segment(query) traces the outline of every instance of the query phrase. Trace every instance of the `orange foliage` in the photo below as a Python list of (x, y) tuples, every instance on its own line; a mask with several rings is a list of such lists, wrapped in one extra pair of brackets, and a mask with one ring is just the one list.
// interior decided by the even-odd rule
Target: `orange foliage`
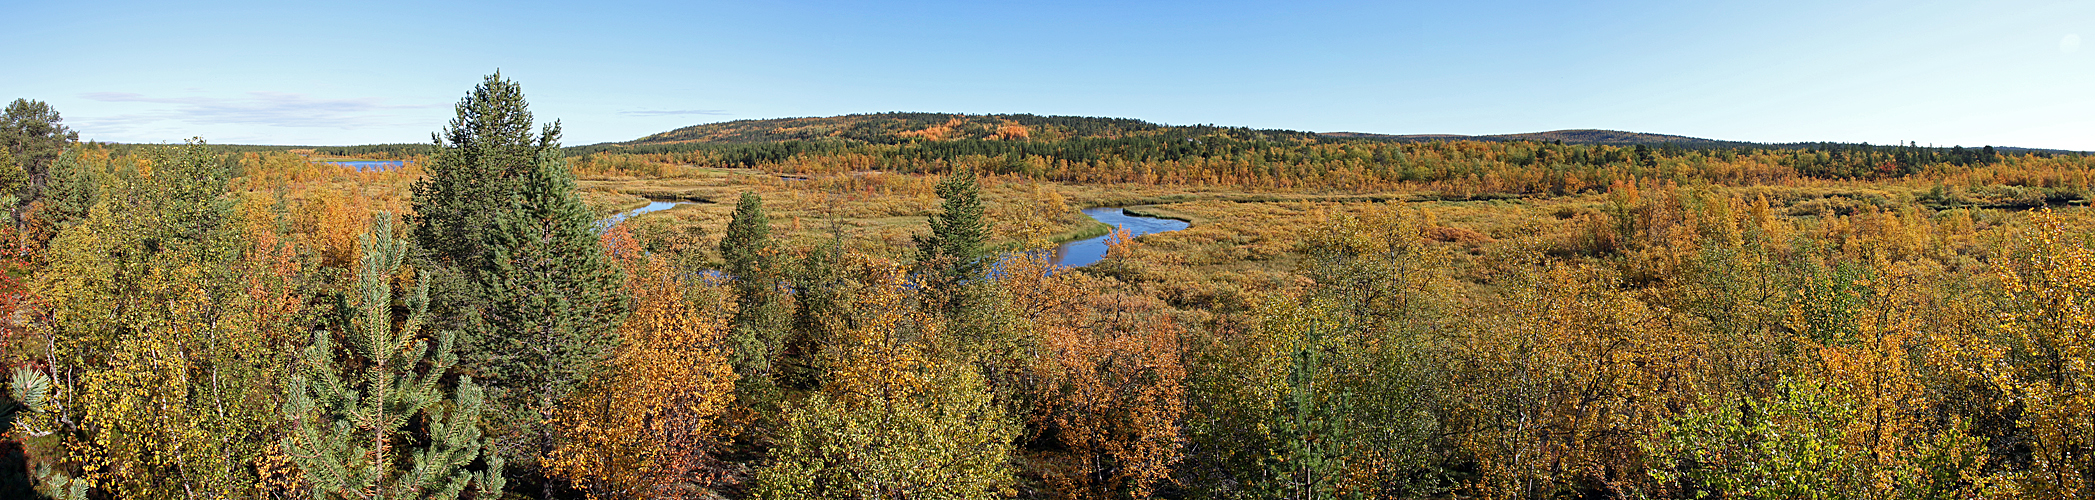
[(567, 437), (548, 462), (555, 472), (571, 479), (593, 498), (679, 498), (703, 496), (702, 486), (714, 481), (711, 452), (723, 437), (716, 422), (731, 404), (735, 376), (719, 343), (726, 329), (724, 314), (703, 315), (687, 302), (680, 274), (661, 257), (646, 253), (622, 224), (606, 232), (605, 242), (626, 273), (628, 288), (635, 298), (635, 309), (619, 331), (624, 340), (606, 370), (562, 406), (555, 416)]
[(310, 191), (304, 203), (297, 210), (297, 225), (304, 233), (306, 245), (320, 254), (322, 266), (347, 268), (355, 264), (359, 257), (358, 238), (366, 228), (374, 210), (370, 201), (343, 190), (321, 188)]
[(1016, 310), (1033, 319), (1043, 352), (1035, 364), (1039, 395), (1032, 426), (1038, 440), (1052, 436), (1062, 450), (1039, 453), (1040, 471), (1061, 498), (1101, 498), (1120, 495), (1144, 498), (1166, 480), (1181, 456), (1185, 388), (1180, 331), (1165, 305), (1155, 298), (1111, 291), (1107, 283), (1048, 265), (1044, 254), (1006, 259), (1004, 281)]

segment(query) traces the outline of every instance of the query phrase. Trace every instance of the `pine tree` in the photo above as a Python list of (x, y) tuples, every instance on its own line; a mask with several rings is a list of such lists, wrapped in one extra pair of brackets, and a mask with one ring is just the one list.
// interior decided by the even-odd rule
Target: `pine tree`
[(52, 237), (69, 226), (84, 219), (98, 200), (102, 190), (100, 175), (83, 157), (78, 149), (62, 155), (47, 168), (46, 184), (42, 190), (37, 208), (23, 216), (30, 226), (33, 244), (40, 249)]
[(455, 107), (457, 116), (440, 136), (433, 137), (439, 150), (426, 169), (427, 175), (413, 186), (414, 214), (410, 216), (417, 248), (441, 264), (464, 269), (483, 269), (489, 256), (487, 245), (496, 220), (503, 216), (517, 190), (519, 179), (536, 164), (543, 150), (551, 148), (558, 135), (557, 123), (547, 125), (536, 138), (531, 132), (532, 118), (519, 86), (497, 74), (490, 75)]
[(71, 143), (78, 140), (78, 133), (61, 124), (62, 119), (57, 111), (41, 101), (18, 99), (8, 105), (0, 116), (0, 147), (8, 150), (25, 174), (27, 183), (19, 193), (19, 202), (26, 203), (35, 201), (44, 182), (50, 166)]
[[(438, 327), (459, 329), (465, 370), (489, 383), (495, 405), (504, 415), (501, 433), (519, 446), (504, 446), (533, 467), (553, 449), (555, 432), (547, 426), (559, 402), (599, 365), (619, 342), (616, 330), (630, 307), (620, 271), (606, 258), (595, 228), (595, 216), (574, 192), (574, 181), (557, 143), (560, 133), (557, 121), (531, 134), (532, 118), (518, 86), (495, 73), (457, 105), (458, 116), (436, 142), (440, 150), (415, 188), (415, 236), (423, 262), (418, 267), (431, 270), (435, 301), (430, 305)], [(541, 494), (551, 496), (552, 484), (547, 481)]]
[[(407, 242), (392, 238), (390, 215), (382, 213), (373, 219), (370, 232), (362, 240), (362, 254), (355, 293), (348, 304), (350, 320), (339, 332), (318, 331), (303, 356), (304, 368), (287, 382), (288, 394), (283, 413), (293, 429), (281, 446), (303, 472), (313, 498), (453, 499), (470, 489), (477, 498), (499, 498), (505, 481), (501, 473), (504, 463), (481, 434), (480, 419), (486, 408), (482, 390), (469, 377), (461, 377), (449, 399), (439, 386), (456, 361), (451, 331), (438, 334), (433, 351), (422, 330), (427, 308), (427, 283), (417, 284), (414, 294), (406, 299), (406, 319), (396, 325), (392, 281), (405, 259)], [(412, 434), (427, 436), (426, 444), (403, 438)], [(343, 343), (339, 358), (335, 342), (338, 333)], [(478, 472), (470, 469), (477, 461), (485, 467)]]
[(764, 210), (761, 197), (753, 192), (743, 192), (719, 247), (728, 274), (738, 279), (757, 276), (760, 272), (769, 271), (773, 258), (769, 250), (771, 229), (768, 217)]
[[(594, 229), (593, 213), (573, 194), (573, 181), (554, 150), (548, 149), (537, 167), (525, 176), (508, 215), (498, 220), (490, 245), (490, 268), (482, 271), (476, 284), (486, 301), (469, 347), (481, 373), (502, 390), (497, 397), (512, 423), (549, 421), (557, 404), (595, 370), (620, 342), (616, 329), (630, 308), (621, 273), (606, 257)], [(553, 430), (542, 424), (528, 424), (512, 432), (533, 442), (539, 454), (552, 450)]]

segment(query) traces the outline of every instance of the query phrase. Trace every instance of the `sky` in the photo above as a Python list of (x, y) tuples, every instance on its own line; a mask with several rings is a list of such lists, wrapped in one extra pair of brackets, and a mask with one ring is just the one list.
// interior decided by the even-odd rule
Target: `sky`
[(539, 121), (561, 120), (569, 146), (627, 140), (684, 126), (732, 120), (903, 111), (1123, 117), (1168, 124), (1207, 124), (1329, 132), (1496, 134), (1571, 129), (1609, 129), (1756, 142), (1829, 141), (2095, 150), (2095, 45), (2095, 2), (1770, 1), (1752, 2), (1237, 2), (1233, 1), (713, 2), (356, 2), (90, 2), (11, 2), (0, 43), (16, 53), (0, 64), (0, 99), (28, 98), (51, 103), (83, 140), (170, 144), (194, 137), (221, 144), (333, 145), (426, 142), (454, 115), (453, 105), (491, 72), (520, 83)]

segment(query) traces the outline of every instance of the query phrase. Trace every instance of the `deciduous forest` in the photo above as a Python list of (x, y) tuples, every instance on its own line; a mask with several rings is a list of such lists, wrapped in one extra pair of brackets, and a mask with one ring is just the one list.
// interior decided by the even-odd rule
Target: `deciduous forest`
[[(2083, 498), (2095, 495), (2095, 225), (2088, 212), (2095, 158), (2067, 152), (1905, 145), (1580, 144), (1553, 140), (1420, 140), (1070, 117), (901, 113), (730, 122), (689, 127), (625, 143), (562, 147), (560, 122), (533, 116), (520, 85), (495, 74), (470, 90), (431, 144), (317, 148), (83, 143), (44, 102), (17, 99), (0, 118), (0, 205), (9, 215), (0, 247), (0, 360), (7, 368), (0, 497), (67, 499), (1181, 498), (1186, 499), (1605, 498)], [(1185, 231), (1112, 237), (1106, 260), (1085, 267), (1056, 267), (1045, 248), (1112, 232), (1078, 211), (1097, 206), (1192, 223)], [(402, 159), (404, 168), (360, 171), (328, 160)], [(672, 209), (603, 221), (653, 201), (679, 202)]]

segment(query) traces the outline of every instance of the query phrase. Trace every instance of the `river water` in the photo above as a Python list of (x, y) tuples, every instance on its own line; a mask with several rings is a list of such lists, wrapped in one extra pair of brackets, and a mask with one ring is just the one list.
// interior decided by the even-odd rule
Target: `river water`
[[(1181, 230), (1190, 227), (1190, 223), (1184, 221), (1129, 215), (1121, 207), (1084, 209), (1082, 213), (1096, 220), (1113, 226), (1117, 229), (1126, 229), (1134, 236)], [(1108, 235), (1062, 243), (1053, 249), (1053, 264), (1064, 267), (1082, 267), (1096, 263), (1104, 258), (1108, 250), (1107, 241), (1112, 235)], [(670, 209), (684, 202), (651, 201), (645, 206), (610, 216), (599, 222), (599, 228), (607, 228), (620, 222), (642, 214)]]
[[(1190, 223), (1184, 221), (1129, 215), (1121, 208), (1093, 208), (1082, 210), (1084, 214), (1118, 229), (1126, 229), (1134, 236), (1181, 230), (1190, 227)], [(1056, 266), (1079, 267), (1091, 265), (1103, 259), (1107, 251), (1107, 241), (1110, 235), (1063, 243), (1055, 247), (1053, 261)]]
[(598, 222), (600, 228), (608, 229), (609, 227), (638, 215), (670, 209), (684, 203), (661, 201), (650, 201), (646, 206), (612, 215)]
[(405, 165), (405, 161), (326, 161), (325, 163), (353, 168), (360, 172), (377, 171), (390, 171)]

